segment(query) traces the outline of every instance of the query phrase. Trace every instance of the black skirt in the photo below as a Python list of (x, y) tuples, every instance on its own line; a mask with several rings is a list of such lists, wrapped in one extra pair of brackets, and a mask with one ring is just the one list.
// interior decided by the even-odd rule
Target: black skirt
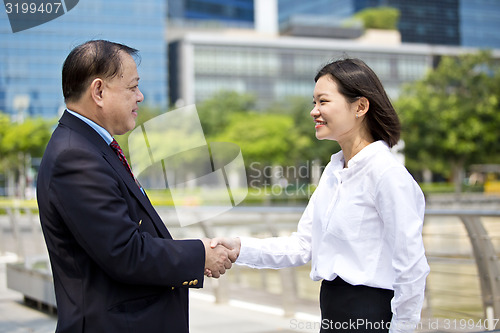
[(326, 332), (388, 332), (392, 316), (391, 305), (391, 301), (394, 295), (394, 291), (390, 290), (365, 286), (361, 285), (357, 286), (350, 285), (339, 277), (331, 281), (323, 280), (320, 293), (321, 323), (321, 333)]

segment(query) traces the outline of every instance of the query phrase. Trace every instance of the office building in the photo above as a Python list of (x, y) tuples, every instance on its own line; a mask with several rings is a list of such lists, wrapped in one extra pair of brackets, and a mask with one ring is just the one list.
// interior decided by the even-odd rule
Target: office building
[(75, 8), (60, 17), (41, 25), (16, 33), (12, 33), (6, 12), (0, 10), (0, 110), (20, 118), (27, 116), (55, 117), (64, 107), (61, 85), (61, 70), (64, 59), (74, 46), (92, 39), (105, 39), (126, 44), (140, 51), (141, 60), (138, 71), (141, 78), (140, 87), (145, 96), (143, 104), (155, 107), (167, 107), (167, 87), (166, 70), (167, 46), (165, 40), (165, 27), (166, 5), (164, 0), (85, 0), (78, 3)]
[(460, 34), (459, 0), (443, 0), (439, 1), (429, 0), (408, 1), (400, 0), (382, 0), (381, 3), (385, 3), (400, 10), (400, 19), (398, 28), (401, 34), (403, 43), (418, 43), (444, 45), (461, 45)]
[(500, 1), (496, 0), (460, 0), (460, 17), (461, 45), (466, 46), (485, 48), (491, 48), (500, 49)]
[(311, 0), (307, 1), (293, 0), (279, 0), (278, 7), (280, 28), (285, 29), (290, 21), (297, 20), (297, 17), (313, 15), (318, 21), (323, 16), (330, 18), (330, 22), (341, 24), (343, 19), (350, 17), (360, 11), (369, 7), (388, 6), (400, 9), (400, 19), (398, 28), (401, 34), (403, 43), (414, 43), (473, 47), (499, 49), (500, 45), (500, 1), (496, 0), (442, 0), (438, 1), (432, 0)]
[[(261, 107), (268, 107), (272, 102), (281, 101), (290, 96), (311, 97), (314, 85), (313, 77), (321, 66), (330, 60), (345, 56), (361, 58), (378, 74), (391, 98), (397, 98), (404, 83), (411, 82), (423, 77), (428, 69), (432, 68), (441, 55), (456, 55), (463, 52), (463, 48), (453, 47), (407, 44), (362, 43), (358, 41), (317, 38), (304, 38), (285, 36), (272, 36), (246, 32), (208, 33), (194, 32), (188, 33), (169, 44), (169, 59), (170, 101), (179, 105), (197, 103), (222, 90), (229, 90), (254, 94)], [(500, 58), (500, 54), (496, 51), (495, 56)]]
[(342, 19), (351, 17), (358, 12), (369, 7), (388, 6), (399, 9), (400, 13), (399, 29), (403, 42), (446, 45), (460, 45), (459, 22), (459, 0), (444, 0), (440, 1), (428, 0), (347, 0), (314, 0), (302, 3), (296, 0), (279, 0), (279, 11), (280, 27), (286, 27), (287, 23), (295, 17), (303, 15), (318, 14), (331, 17), (331, 21), (341, 23)]
[(252, 27), (254, 20), (254, 0), (167, 0), (168, 6), (168, 16), (169, 24), (178, 25), (198, 25), (209, 22), (216, 25), (225, 26), (229, 26)]
[[(500, 48), (500, 11), (500, 1), (495, 0), (330, 0), (277, 0), (277, 11), (279, 30), (283, 33), (298, 36), (313, 35), (317, 37), (344, 38), (354, 38), (358, 36), (357, 26), (346, 29), (346, 21), (358, 12), (369, 7), (390, 6), (400, 10), (399, 29), (403, 43), (411, 43), (489, 48), (496, 49)], [(169, 0), (169, 24), (180, 26), (224, 27), (228, 26), (235, 27), (252, 28), (256, 22), (255, 7), (257, 0)], [(263, 3), (271, 0), (262, 0)]]

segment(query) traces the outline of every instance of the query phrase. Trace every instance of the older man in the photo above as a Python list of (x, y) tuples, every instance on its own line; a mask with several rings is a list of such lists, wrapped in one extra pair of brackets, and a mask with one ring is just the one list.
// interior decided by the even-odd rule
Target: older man
[(124, 134), (134, 128), (139, 104), (144, 98), (138, 86), (139, 78), (135, 61), (136, 50), (124, 45), (96, 39), (78, 46), (68, 56), (63, 66), (62, 75), (63, 93), (67, 107), (48, 145), (40, 167), (37, 190), (41, 222), (52, 266), (58, 311), (57, 332), (121, 333), (126, 332), (188, 333), (188, 287), (202, 288), (205, 268), (217, 277), (232, 266), (228, 251), (222, 247), (211, 249), (207, 240), (174, 240), (133, 175), (124, 155), (112, 136)]

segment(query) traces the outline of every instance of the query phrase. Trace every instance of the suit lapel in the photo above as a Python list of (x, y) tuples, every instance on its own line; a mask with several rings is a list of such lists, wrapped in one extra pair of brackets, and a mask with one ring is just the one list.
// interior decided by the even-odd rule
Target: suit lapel
[(143, 207), (150, 216), (158, 232), (165, 238), (172, 238), (159, 216), (146, 195), (140, 189), (123, 165), (114, 151), (95, 130), (81, 120), (65, 111), (59, 122), (64, 125), (80, 133), (90, 140), (90, 142), (99, 148), (102, 153), (104, 158), (112, 167), (124, 182), (125, 184), (136, 199)]
[(150, 201), (147, 196), (143, 193), (134, 180), (128, 172), (113, 150), (109, 147), (109, 151), (103, 151), (103, 156), (113, 168), (124, 182), (127, 187), (133, 195), (139, 202), (147, 212), (150, 216), (152, 220), (155, 224), (156, 229), (163, 237), (167, 238), (171, 238), (171, 237), (161, 219), (152, 205)]

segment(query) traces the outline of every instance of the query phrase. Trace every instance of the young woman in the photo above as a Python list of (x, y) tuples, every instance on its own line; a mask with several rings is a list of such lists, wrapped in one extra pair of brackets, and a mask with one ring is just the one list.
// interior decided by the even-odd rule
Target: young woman
[(322, 175), (320, 182), (299, 222), (297, 231), (290, 236), (264, 239), (247, 238), (213, 239), (212, 246), (222, 244), (240, 254), (236, 263), (257, 268), (279, 268), (302, 265), (312, 260), (311, 279), (322, 280), (320, 296), (321, 317), (321, 332), (333, 331), (364, 332), (412, 332), (419, 321), (424, 297), (425, 279), (429, 272), (421, 235), (425, 204), (423, 195), (418, 185), (402, 164), (395, 159), (389, 149), (398, 142), (400, 135), (400, 124), (396, 113), (378, 77), (365, 63), (357, 59), (344, 59), (327, 64), (316, 75), (311, 115), (314, 119), (317, 139), (337, 140), (342, 150), (332, 156)]

